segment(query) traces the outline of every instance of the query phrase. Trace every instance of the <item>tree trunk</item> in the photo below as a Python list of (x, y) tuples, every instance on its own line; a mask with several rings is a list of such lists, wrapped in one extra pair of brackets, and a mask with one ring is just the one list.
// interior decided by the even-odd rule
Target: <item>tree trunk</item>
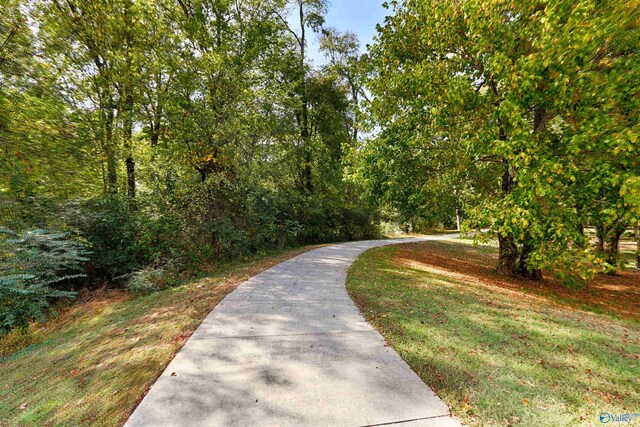
[(127, 173), (127, 185), (128, 205), (131, 210), (136, 210), (136, 193), (135, 170), (135, 162), (132, 156), (130, 154), (125, 161)]
[(352, 95), (354, 107), (354, 117), (353, 130), (353, 134), (352, 138), (354, 143), (357, 143), (358, 139), (359, 116), (359, 112), (358, 107), (359, 106), (358, 91), (352, 83)]
[(497, 271), (502, 274), (508, 276), (515, 276), (517, 273), (516, 262), (518, 254), (517, 247), (512, 236), (506, 236), (500, 233), (498, 234), (499, 248), (499, 257)]
[(103, 112), (104, 116), (104, 148), (107, 166), (107, 194), (113, 195), (117, 193), (117, 168), (113, 137), (113, 133), (114, 111), (112, 107), (107, 107), (107, 111)]
[(596, 226), (596, 235), (597, 241), (596, 246), (596, 250), (601, 253), (604, 253), (605, 249), (605, 235), (606, 233), (602, 226)]
[[(161, 124), (159, 119), (156, 119), (151, 121), (152, 124), (151, 129), (151, 136), (150, 140), (151, 144), (151, 148), (154, 150), (157, 146), (159, 142), (159, 140), (161, 129)], [(152, 153), (153, 156), (156, 153)]]
[(103, 185), (103, 193), (106, 194), (107, 194), (107, 176), (105, 167), (105, 163), (102, 159), (101, 164), (102, 177)]
[(126, 155), (125, 161), (127, 176), (127, 194), (129, 211), (136, 211), (136, 191), (135, 168), (135, 162), (133, 156), (132, 142), (134, 101), (133, 92), (132, 60), (133, 38), (131, 32), (131, 22), (130, 9), (132, 4), (130, 0), (125, 3), (124, 19), (126, 24), (126, 70), (125, 81), (123, 86), (124, 102), (124, 147)]
[(312, 159), (310, 143), (309, 118), (309, 110), (306, 86), (305, 54), (306, 42), (306, 30), (305, 25), (304, 2), (299, 2), (299, 15), (301, 32), (300, 43), (300, 75), (301, 105), (301, 117), (300, 124), (301, 128), (300, 133), (303, 147), (302, 186), (305, 192), (309, 194), (313, 192), (312, 175), (311, 163)]
[(195, 168), (197, 171), (199, 173), (201, 182), (204, 183), (206, 180), (208, 176), (208, 172), (206, 168), (196, 166)]
[(147, 116), (150, 129), (150, 139), (152, 151), (151, 155), (155, 157), (155, 149), (159, 143), (162, 126), (163, 103), (161, 100), (164, 92), (161, 73), (156, 73), (154, 77), (155, 85), (154, 89), (150, 89), (155, 91), (155, 100), (153, 100), (153, 96), (150, 96), (150, 105), (147, 111)]
[(618, 267), (619, 257), (619, 243), (621, 235), (625, 232), (625, 227), (619, 226), (613, 229), (610, 233), (609, 237), (609, 241), (607, 247), (607, 262), (614, 267)]
[[(529, 266), (530, 257), (535, 248), (534, 243), (526, 231), (525, 232), (525, 237), (523, 245), (519, 255), (518, 272), (521, 276), (531, 279), (538, 280), (542, 280), (542, 273), (541, 269), (532, 269), (530, 265)], [(547, 121), (547, 113), (545, 109), (539, 105), (534, 108), (534, 115), (533, 132), (538, 133), (544, 131)]]
[(305, 146), (305, 152), (303, 162), (304, 160), (303, 170), (302, 175), (303, 173), (303, 187), (305, 191), (309, 194), (313, 193), (312, 171), (311, 167), (312, 157), (309, 148)]
[(636, 270), (640, 271), (640, 223), (636, 224), (635, 228), (636, 236)]
[(130, 210), (136, 210), (136, 191), (135, 168), (135, 162), (133, 157), (132, 142), (133, 120), (133, 97), (130, 91), (125, 96), (125, 107), (124, 130), (124, 149), (126, 154), (125, 165), (126, 163), (127, 181), (127, 191), (128, 205)]
[[(500, 233), (498, 234), (499, 248), (499, 257), (497, 270), (498, 272), (507, 276), (515, 276), (517, 273), (517, 267), (518, 249), (513, 236)], [(509, 165), (505, 163), (502, 179), (502, 189), (503, 197), (505, 197), (513, 191), (514, 181), (510, 171)], [(501, 130), (501, 138), (506, 138), (502, 129)]]
[(519, 265), (518, 269), (520, 274), (524, 277), (535, 280), (541, 280), (543, 277), (541, 269), (531, 269), (528, 264), (530, 256), (534, 249), (534, 248), (530, 241), (526, 240), (521, 252), (520, 255)]

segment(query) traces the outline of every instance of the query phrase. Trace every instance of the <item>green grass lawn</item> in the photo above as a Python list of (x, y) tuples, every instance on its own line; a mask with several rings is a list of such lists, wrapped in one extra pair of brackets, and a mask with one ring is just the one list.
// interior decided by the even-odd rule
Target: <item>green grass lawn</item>
[[(591, 305), (587, 298), (561, 291), (556, 284), (503, 279), (494, 274), (495, 247), (475, 247), (464, 240), (403, 245), (370, 250), (360, 257), (351, 268), (347, 283), (349, 292), (364, 314), (417, 373), (450, 407), (453, 414), (469, 425), (492, 426), (518, 425), (539, 426), (601, 425), (598, 416), (601, 412), (617, 413), (640, 413), (640, 324), (638, 315), (640, 274), (630, 273), (617, 278), (614, 287), (603, 278), (581, 291), (595, 300)], [(618, 309), (615, 300), (625, 298), (625, 305)], [(632, 425), (640, 424), (639, 418)]]
[(245, 279), (308, 249), (303, 248), (270, 254), (219, 268), (208, 277), (189, 281), (184, 285), (148, 295), (138, 296), (120, 291), (111, 291), (72, 306), (55, 319), (40, 325), (34, 325), (29, 336), (13, 333), (0, 342), (0, 426), (118, 426), (122, 424), (178, 350), (215, 305)]

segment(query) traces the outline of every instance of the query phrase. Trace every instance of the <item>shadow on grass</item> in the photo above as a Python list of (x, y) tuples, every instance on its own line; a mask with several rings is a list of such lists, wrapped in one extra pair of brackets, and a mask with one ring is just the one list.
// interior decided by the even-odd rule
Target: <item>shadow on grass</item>
[[(409, 364), (452, 408), (452, 412), (471, 424), (552, 426), (595, 423), (600, 412), (620, 413), (637, 411), (640, 386), (640, 336), (636, 322), (622, 320), (565, 307), (532, 295), (472, 280), (460, 280), (449, 271), (436, 272), (398, 262), (397, 253), (402, 252), (403, 259), (419, 260), (424, 252), (435, 246), (431, 243), (412, 247), (376, 249), (364, 255), (352, 266), (347, 288), (365, 314)], [(436, 246), (446, 248), (448, 254), (463, 251), (459, 243), (440, 243)], [(459, 273), (466, 277), (473, 272), (463, 268)]]
[(578, 289), (569, 288), (549, 278), (549, 274), (545, 274), (545, 279), (540, 281), (510, 278), (497, 274), (495, 268), (497, 261), (497, 248), (490, 246), (473, 246), (470, 241), (441, 241), (418, 245), (425, 250), (415, 251), (410, 245), (402, 245), (394, 255), (396, 262), (421, 269), (428, 272), (435, 272), (439, 274), (454, 274), (458, 280), (476, 282), (524, 293), (536, 295), (548, 301), (554, 301), (559, 304), (597, 313), (603, 313), (622, 318), (630, 319), (637, 322), (640, 318), (640, 272), (630, 271), (621, 271), (615, 275), (599, 275)]

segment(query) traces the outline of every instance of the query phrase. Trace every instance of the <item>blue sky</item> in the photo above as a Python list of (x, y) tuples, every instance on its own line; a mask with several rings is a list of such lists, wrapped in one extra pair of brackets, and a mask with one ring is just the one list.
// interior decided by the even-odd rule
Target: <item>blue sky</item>
[[(332, 0), (325, 21), (325, 26), (337, 28), (342, 31), (349, 30), (357, 34), (361, 43), (363, 52), (366, 44), (371, 43), (376, 32), (375, 28), (377, 23), (382, 23), (385, 17), (389, 11), (383, 8), (381, 4), (385, 0)], [(318, 52), (318, 47), (317, 38), (315, 35), (309, 44), (309, 55), (315, 65), (320, 65), (324, 63), (324, 58), (322, 54)]]

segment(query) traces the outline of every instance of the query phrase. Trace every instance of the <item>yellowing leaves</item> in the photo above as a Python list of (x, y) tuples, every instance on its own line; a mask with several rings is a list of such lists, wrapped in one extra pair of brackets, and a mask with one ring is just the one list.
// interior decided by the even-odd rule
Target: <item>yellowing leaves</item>
[(562, 164), (558, 163), (556, 163), (551, 167), (551, 171), (556, 174), (560, 174), (562, 173), (564, 168)]

